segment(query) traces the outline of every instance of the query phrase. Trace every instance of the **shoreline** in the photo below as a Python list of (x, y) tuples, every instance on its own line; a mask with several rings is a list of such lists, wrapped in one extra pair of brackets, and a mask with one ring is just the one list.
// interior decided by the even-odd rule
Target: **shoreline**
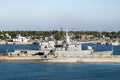
[(118, 57), (99, 57), (95, 58), (97, 57), (93, 58), (91, 57), (87, 58), (83, 57), (79, 58), (47, 58), (33, 57), (0, 57), (0, 62), (64, 62), (62, 63), (67, 62), (120, 62), (120, 58)]
[(0, 44), (34, 44), (31, 42), (0, 42)]

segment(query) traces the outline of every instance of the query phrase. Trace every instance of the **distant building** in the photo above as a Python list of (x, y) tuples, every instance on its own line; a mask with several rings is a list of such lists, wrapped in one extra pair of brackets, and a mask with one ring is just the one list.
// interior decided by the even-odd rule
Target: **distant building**
[(80, 36), (81, 40), (88, 40), (93, 39), (94, 36), (92, 35), (82, 35)]
[(10, 39), (11, 39), (11, 36), (7, 33), (6, 32), (5, 36)]
[(23, 37), (19, 35), (17, 36), (15, 36), (17, 37), (13, 39), (13, 42), (28, 42), (30, 40), (25, 37)]

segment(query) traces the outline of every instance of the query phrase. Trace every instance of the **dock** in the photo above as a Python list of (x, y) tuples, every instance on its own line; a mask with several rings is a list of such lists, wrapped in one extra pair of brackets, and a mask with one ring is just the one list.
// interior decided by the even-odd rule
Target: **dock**
[(47, 58), (33, 57), (0, 57), (0, 62), (120, 62), (120, 57), (95, 57), (97, 58), (90, 57), (86, 58), (88, 57), (73, 58)]

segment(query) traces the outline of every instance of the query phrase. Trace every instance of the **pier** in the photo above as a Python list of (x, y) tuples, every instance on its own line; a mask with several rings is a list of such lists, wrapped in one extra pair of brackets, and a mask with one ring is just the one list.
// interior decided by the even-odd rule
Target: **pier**
[(93, 57), (95, 58), (91, 57), (87, 57), (73, 58), (47, 58), (33, 57), (0, 57), (0, 62), (120, 62), (120, 57)]

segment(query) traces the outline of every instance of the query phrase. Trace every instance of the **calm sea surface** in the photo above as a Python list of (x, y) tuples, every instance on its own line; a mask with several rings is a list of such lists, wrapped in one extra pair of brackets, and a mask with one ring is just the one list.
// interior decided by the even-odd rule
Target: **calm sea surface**
[(0, 53), (6, 53), (6, 51), (11, 52), (12, 52), (16, 49), (19, 49), (17, 50), (21, 49), (24, 50), (22, 49), (29, 50), (38, 50), (39, 49), (39, 45), (37, 44), (25, 44), (27, 45), (23, 44), (0, 44)]
[(0, 80), (120, 80), (120, 63), (47, 63), (31, 62), (18, 62), (20, 63), (14, 62), (15, 63), (9, 62), (11, 63), (5, 62), (1, 62), (0, 65)]

